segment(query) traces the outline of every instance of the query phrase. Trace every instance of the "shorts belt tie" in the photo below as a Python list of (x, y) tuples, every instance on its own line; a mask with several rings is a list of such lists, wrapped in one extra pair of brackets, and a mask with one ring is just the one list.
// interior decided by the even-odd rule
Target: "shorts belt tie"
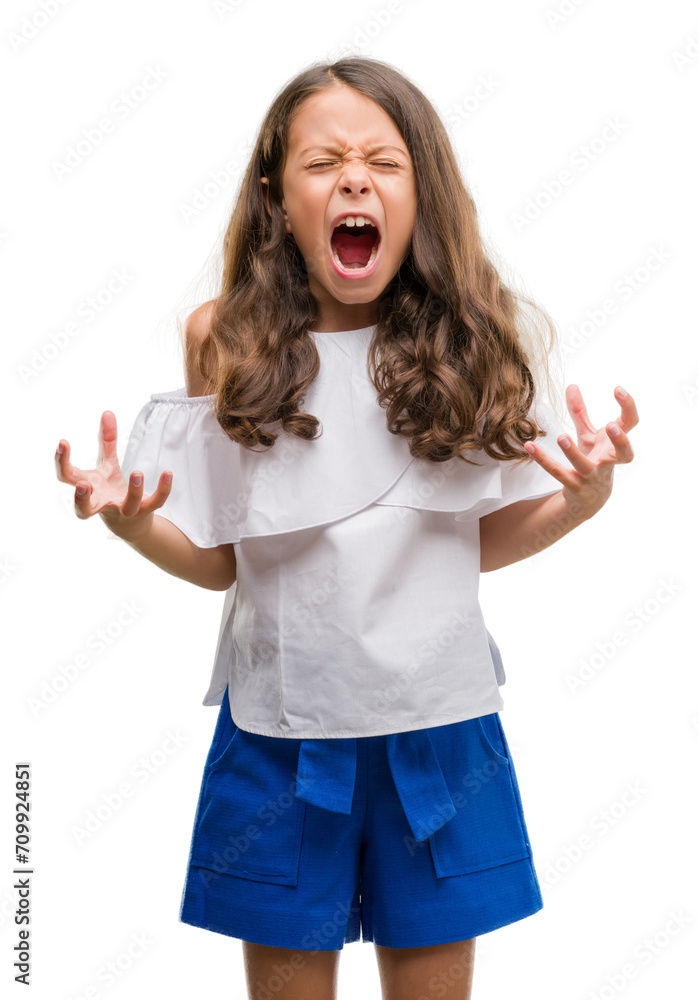
[[(451, 819), (457, 813), (427, 729), (386, 735), (387, 754), (395, 785), (415, 840), (421, 842)], [(299, 751), (296, 796), (311, 804), (336, 812), (350, 814), (352, 805), (356, 773), (356, 738), (303, 739)]]

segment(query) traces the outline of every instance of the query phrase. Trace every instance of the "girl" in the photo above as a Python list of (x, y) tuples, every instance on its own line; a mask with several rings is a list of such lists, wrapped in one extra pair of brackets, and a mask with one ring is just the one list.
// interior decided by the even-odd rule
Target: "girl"
[(224, 239), (224, 274), (219, 296), (192, 313), (186, 327), (186, 388), (151, 395), (135, 422), (120, 469), (114, 413), (102, 413), (98, 466), (87, 472), (70, 465), (68, 442), (58, 444), (58, 479), (74, 486), (77, 517), (100, 515), (113, 532), (166, 571), (206, 588), (227, 591), (210, 685), (202, 703), (221, 706), (199, 793), (179, 919), (186, 923), (242, 939), (249, 996), (324, 1000), (335, 995), (339, 951), (360, 938), (375, 944), (384, 998), (470, 997), (476, 937), (539, 911), (543, 905), (511, 755), (500, 719), (503, 666), (477, 603), (478, 575), (527, 557), (592, 517), (610, 496), (614, 464), (634, 458), (627, 435), (638, 419), (633, 397), (617, 387), (620, 416), (599, 431), (592, 426), (578, 388), (566, 389), (579, 444), (572, 444), (535, 382), (535, 337), (527, 342), (517, 296), (505, 286), (483, 249), (475, 211), (441, 121), (426, 97), (397, 70), (375, 59), (351, 58), (305, 69), (278, 94), (264, 120)]

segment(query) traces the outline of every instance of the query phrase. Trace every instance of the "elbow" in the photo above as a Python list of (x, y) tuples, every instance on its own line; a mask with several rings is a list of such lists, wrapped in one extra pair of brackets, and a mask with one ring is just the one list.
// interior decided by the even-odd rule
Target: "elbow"
[(237, 566), (235, 552), (234, 543), (225, 543), (217, 547), (217, 554), (218, 558), (216, 580), (215, 585), (211, 588), (221, 591), (226, 591), (230, 589), (236, 581), (237, 573)]
[(236, 582), (237, 568), (233, 543), (227, 543), (209, 547), (202, 547), (190, 542), (192, 553), (192, 572), (186, 577), (204, 589), (215, 591), (227, 591)]
[(231, 582), (228, 578), (223, 578), (217, 577), (217, 578), (200, 583), (200, 586), (211, 591), (224, 592), (230, 589), (235, 581), (235, 577)]
[(206, 582), (201, 585), (208, 589), (215, 591), (228, 591), (236, 581), (236, 573), (231, 573), (226, 569), (222, 571), (220, 570), (209, 576)]

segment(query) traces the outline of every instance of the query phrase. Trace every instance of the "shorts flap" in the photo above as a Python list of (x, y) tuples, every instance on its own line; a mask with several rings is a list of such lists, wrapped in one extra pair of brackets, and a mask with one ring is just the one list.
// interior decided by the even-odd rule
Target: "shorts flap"
[(514, 770), (497, 712), (450, 726), (438, 727), (430, 732), (456, 812), (454, 816), (428, 838), (436, 877), (466, 874), (530, 857), (530, 850)]

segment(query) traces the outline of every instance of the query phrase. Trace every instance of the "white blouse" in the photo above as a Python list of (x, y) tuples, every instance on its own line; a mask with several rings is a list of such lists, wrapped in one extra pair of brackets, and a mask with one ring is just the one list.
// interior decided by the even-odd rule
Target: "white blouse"
[[(284, 433), (280, 421), (265, 426), (280, 433), (273, 448), (253, 452), (230, 440), (214, 417), (214, 396), (187, 397), (185, 388), (153, 394), (135, 419), (121, 466), (126, 479), (136, 469), (144, 474), (144, 493), (152, 493), (165, 468), (174, 472), (171, 494), (157, 514), (171, 521), (201, 548), (234, 543), (238, 577), (225, 596), (211, 679), (202, 704), (219, 706), (227, 685), (232, 718), (242, 730), (262, 735), (303, 739), (361, 737), (424, 729), (499, 711), (504, 705), (498, 688), (505, 678), (496, 645), (486, 629), (478, 600), (480, 563), (479, 518), (509, 504), (558, 492), (561, 485), (533, 460), (520, 466), (492, 459), (482, 451), (466, 453), (478, 467), (454, 458), (439, 464), (411, 457), (407, 440), (390, 433), (367, 369), (367, 352), (375, 327), (335, 333), (313, 333), (322, 367), (302, 406), (321, 421), (322, 436), (311, 442)], [(567, 467), (556, 437), (566, 431), (548, 405), (539, 399), (532, 412), (549, 434), (536, 443)]]

